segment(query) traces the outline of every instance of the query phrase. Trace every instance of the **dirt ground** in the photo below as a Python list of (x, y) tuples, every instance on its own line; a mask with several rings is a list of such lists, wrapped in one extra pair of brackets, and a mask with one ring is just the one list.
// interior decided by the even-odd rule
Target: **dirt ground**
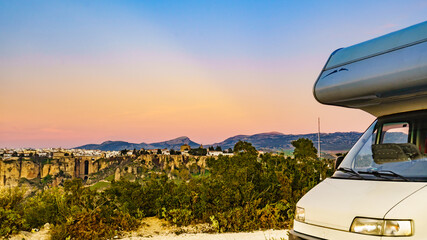
[(10, 240), (23, 240), (21, 239), (30, 240), (49, 240), (50, 238), (49, 229), (50, 231), (50, 226), (49, 224), (45, 224), (40, 230), (36, 229), (38, 230), (35, 229), (31, 232), (22, 231), (18, 234), (15, 235), (10, 238)]
[(267, 230), (265, 231), (257, 231), (248, 233), (244, 232), (236, 233), (222, 233), (218, 234), (198, 233), (194, 234), (186, 233), (178, 235), (174, 234), (159, 235), (155, 235), (150, 237), (133, 237), (121, 238), (124, 240), (288, 240), (287, 234), (288, 230)]
[(288, 230), (271, 230), (250, 232), (228, 233), (202, 233), (211, 230), (209, 224), (201, 224), (193, 226), (180, 228), (172, 226), (165, 220), (153, 217), (144, 219), (142, 227), (135, 232), (129, 233), (127, 237), (119, 238), (125, 240), (196, 240), (270, 240), (287, 240), (287, 234)]
[[(130, 240), (204, 240), (242, 240), (240, 239), (249, 240), (287, 240), (287, 230), (272, 230), (248, 232), (230, 233), (203, 233), (206, 232), (212, 231), (211, 227), (207, 224), (202, 224), (186, 227), (178, 227), (170, 225), (167, 221), (153, 217), (147, 217), (142, 222), (142, 226), (136, 231), (125, 234), (123, 237), (116, 236), (114, 239)], [(10, 240), (20, 240), (24, 239), (29, 240), (49, 240), (50, 236), (49, 234), (50, 226), (51, 225), (47, 224), (39, 230), (35, 230), (31, 232), (22, 231), (18, 234), (11, 237)]]

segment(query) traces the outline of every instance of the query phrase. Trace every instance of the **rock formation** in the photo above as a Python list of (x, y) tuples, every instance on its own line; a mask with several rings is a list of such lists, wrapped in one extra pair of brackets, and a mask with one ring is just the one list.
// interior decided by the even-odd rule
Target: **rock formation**
[[(148, 171), (153, 172), (161, 170), (165, 170), (170, 177), (172, 172), (177, 169), (185, 168), (194, 172), (194, 169), (203, 173), (206, 166), (206, 156), (160, 155), (162, 154), (152, 154), (150, 155), (143, 155), (133, 158), (117, 158), (109, 159), (89, 157), (64, 157), (53, 159), (44, 159), (39, 161), (26, 159), (11, 160), (5, 161), (0, 160), (0, 187), (6, 186), (9, 187), (17, 186), (22, 178), (31, 181), (40, 181), (47, 179), (51, 181), (50, 184), (54, 186), (60, 184), (64, 179), (75, 178), (77, 177), (85, 180), (92, 176), (103, 177), (96, 174), (113, 166), (115, 170), (111, 169), (103, 174), (114, 174), (114, 178), (117, 182), (122, 177), (126, 175), (133, 175), (139, 178), (145, 177)], [(97, 178), (91, 178), (91, 182), (96, 181)], [(145, 172), (141, 170), (146, 168)]]

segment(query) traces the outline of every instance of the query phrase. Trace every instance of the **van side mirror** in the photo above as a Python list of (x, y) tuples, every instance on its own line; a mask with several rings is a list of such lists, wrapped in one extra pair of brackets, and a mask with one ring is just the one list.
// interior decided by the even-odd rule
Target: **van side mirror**
[(336, 170), (342, 162), (344, 160), (344, 156), (339, 156), (335, 161), (334, 169)]

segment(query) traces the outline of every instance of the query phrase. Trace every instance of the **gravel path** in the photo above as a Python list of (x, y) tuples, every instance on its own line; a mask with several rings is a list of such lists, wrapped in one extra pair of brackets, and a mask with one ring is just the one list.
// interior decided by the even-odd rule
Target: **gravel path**
[(268, 230), (266, 231), (245, 232), (235, 233), (208, 234), (207, 233), (187, 234), (183, 234), (177, 235), (173, 234), (163, 235), (157, 235), (150, 237), (133, 237), (123, 238), (123, 240), (185, 240), (243, 240), (241, 239), (248, 240), (288, 240), (287, 234), (288, 230)]
[[(142, 226), (136, 231), (131, 232), (125, 235), (128, 237), (119, 238), (123, 240), (288, 240), (287, 234), (288, 230), (270, 230), (249, 232), (229, 233), (200, 233), (199, 231), (204, 228), (204, 224), (184, 229), (177, 228), (170, 225), (167, 221), (153, 217), (147, 217), (142, 222)], [(49, 240), (50, 238), (49, 232), (50, 228), (50, 224), (45, 224), (39, 231), (29, 232), (22, 231), (18, 234), (11, 237), (10, 240), (20, 240), (24, 239), (29, 240)], [(182, 230), (186, 230), (187, 233), (177, 235), (176, 232)], [(118, 239), (116, 236), (114, 239)]]

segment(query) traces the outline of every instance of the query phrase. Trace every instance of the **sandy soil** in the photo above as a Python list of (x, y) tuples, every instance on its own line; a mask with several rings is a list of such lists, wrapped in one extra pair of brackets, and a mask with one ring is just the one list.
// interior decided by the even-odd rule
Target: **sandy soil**
[[(114, 239), (131, 240), (208, 240), (242, 240), (240, 239), (249, 240), (287, 240), (287, 234), (288, 230), (271, 230), (250, 232), (230, 233), (223, 233), (219, 234), (215, 233), (201, 233), (204, 232), (212, 231), (211, 227), (207, 224), (201, 224), (188, 227), (178, 227), (170, 225), (167, 221), (153, 217), (143, 219), (142, 226), (136, 231), (128, 233), (123, 237), (114, 237)], [(29, 240), (49, 240), (50, 236), (49, 234), (50, 226), (51, 225), (47, 224), (39, 230), (28, 232), (22, 231), (18, 234), (11, 237), (10, 240), (20, 240), (24, 239)]]
[(149, 237), (135, 237), (121, 238), (127, 240), (184, 240), (288, 240), (287, 234), (288, 230), (268, 230), (266, 231), (259, 231), (248, 233), (244, 232), (238, 233), (231, 233), (211, 234), (203, 233), (189, 234), (187, 233), (178, 235), (174, 234), (161, 235), (157, 235)]
[(30, 240), (49, 240), (50, 238), (49, 229), (50, 231), (50, 225), (48, 224), (44, 224), (46, 225), (39, 230), (37, 229), (36, 231), (35, 229), (31, 232), (21, 231), (17, 234), (11, 237), (10, 240), (23, 240), (21, 239)]
[(200, 233), (212, 230), (208, 224), (202, 224), (189, 227), (184, 227), (180, 228), (170, 225), (167, 221), (153, 217), (148, 218), (144, 219), (142, 227), (135, 232), (129, 233), (127, 237), (119, 238), (125, 240), (196, 240), (242, 240), (240, 239), (249, 240), (287, 240), (287, 230), (271, 230), (250, 232), (230, 233)]

